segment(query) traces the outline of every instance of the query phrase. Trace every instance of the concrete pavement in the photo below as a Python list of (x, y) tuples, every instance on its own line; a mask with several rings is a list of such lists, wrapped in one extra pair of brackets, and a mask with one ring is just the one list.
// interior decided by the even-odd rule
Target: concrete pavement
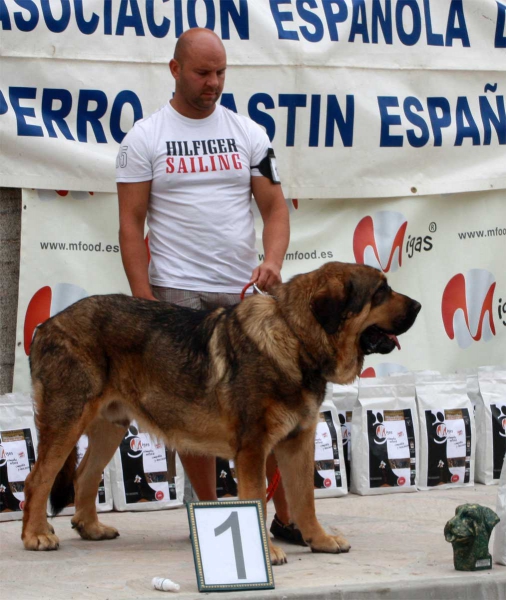
[[(339, 555), (313, 554), (306, 548), (281, 544), (287, 553), (289, 564), (274, 568), (275, 590), (219, 593), (212, 594), (212, 600), (301, 599), (384, 600), (424, 599), (506, 600), (506, 566), (494, 565), (492, 570), (468, 573), (454, 571), (452, 546), (444, 540), (443, 527), (454, 514), (455, 506), (468, 502), (482, 504), (495, 510), (497, 487), (477, 485), (469, 488), (366, 497), (351, 495), (342, 498), (316, 500), (317, 515), (326, 528), (344, 533), (352, 545), (351, 553)], [(0, 523), (0, 598), (7, 600), (83, 600), (150, 599), (176, 598), (191, 600), (204, 597), (198, 593), (191, 543), (188, 538), (188, 522), (186, 509), (140, 513), (107, 513), (100, 516), (102, 521), (118, 528), (122, 535), (115, 540), (99, 542), (84, 541), (70, 528), (70, 517), (59, 517), (51, 521), (61, 542), (58, 552), (25, 552), (20, 539), (21, 525), (20, 521)], [(162, 592), (151, 589), (151, 581), (154, 576), (168, 577), (182, 586), (179, 593)]]

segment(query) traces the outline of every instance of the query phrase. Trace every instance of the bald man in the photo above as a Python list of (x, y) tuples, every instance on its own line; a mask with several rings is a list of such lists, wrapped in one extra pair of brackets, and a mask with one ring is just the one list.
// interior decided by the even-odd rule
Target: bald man
[[(148, 118), (138, 121), (122, 142), (117, 161), (117, 181), (120, 215), (120, 244), (123, 263), (133, 296), (155, 300), (163, 300), (198, 309), (208, 309), (236, 304), (246, 283), (254, 282), (264, 291), (281, 281), (280, 271), (289, 240), (289, 215), (275, 167), (274, 155), (268, 136), (256, 123), (217, 104), (224, 86), (226, 67), (226, 53), (220, 38), (210, 30), (195, 27), (183, 33), (176, 44), (174, 58), (168, 63), (176, 85), (173, 99)], [(205, 456), (181, 455), (183, 465), (199, 500), (216, 500), (215, 458)], [(277, 513), (271, 529), (275, 536), (304, 545), (300, 532), (290, 524), (282, 487), (274, 498)], [(263, 221), (264, 261), (258, 266), (251, 198), (253, 194)], [(150, 262), (144, 241), (144, 227), (146, 216), (149, 229)], [(268, 473), (276, 467), (270, 459)]]

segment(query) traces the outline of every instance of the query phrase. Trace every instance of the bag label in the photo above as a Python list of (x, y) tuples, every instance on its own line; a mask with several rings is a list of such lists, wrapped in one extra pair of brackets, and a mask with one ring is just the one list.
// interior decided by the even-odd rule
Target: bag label
[(0, 432), (0, 512), (22, 511), (24, 503), (24, 491), (25, 481), (35, 462), (35, 453), (31, 429), (27, 428)]
[(342, 487), (342, 479), (338, 446), (338, 441), (337, 432), (332, 417), (331, 411), (322, 411), (319, 416), (320, 420), (317, 425), (315, 437), (315, 454), (314, 485), (315, 489), (325, 489)]
[(506, 451), (506, 404), (491, 404), (493, 443), (493, 479), (499, 479)]
[(444, 484), (468, 483), (470, 479), (471, 441), (471, 426), (468, 408), (447, 410), (425, 410), (425, 416), (428, 445), (428, 462), (427, 487), (433, 487)]
[(367, 414), (369, 449), (369, 483), (371, 488), (384, 487), (409, 487), (415, 485), (416, 469), (416, 460), (414, 426), (411, 409), (401, 410), (368, 410)]
[(146, 433), (141, 432), (132, 424), (120, 445), (120, 452), (125, 492), (125, 500), (127, 504), (142, 502), (151, 502), (172, 500), (176, 499), (175, 478), (176, 469), (175, 464), (175, 456), (174, 452), (168, 452), (164, 444), (153, 439)]

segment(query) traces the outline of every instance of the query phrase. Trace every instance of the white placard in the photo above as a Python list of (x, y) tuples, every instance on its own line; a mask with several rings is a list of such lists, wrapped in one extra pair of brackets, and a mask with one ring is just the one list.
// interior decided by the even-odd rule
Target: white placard
[(274, 588), (274, 584), (271, 567), (261, 501), (224, 501), (219, 502), (194, 502), (187, 504), (199, 591), (211, 591), (259, 589)]

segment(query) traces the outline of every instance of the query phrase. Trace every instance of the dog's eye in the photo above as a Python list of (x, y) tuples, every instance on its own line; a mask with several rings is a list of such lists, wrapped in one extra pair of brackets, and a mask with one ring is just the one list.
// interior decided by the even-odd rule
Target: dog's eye
[(372, 300), (373, 305), (378, 305), (385, 301), (390, 291), (391, 291), (389, 285), (385, 282), (383, 282), (374, 293)]

